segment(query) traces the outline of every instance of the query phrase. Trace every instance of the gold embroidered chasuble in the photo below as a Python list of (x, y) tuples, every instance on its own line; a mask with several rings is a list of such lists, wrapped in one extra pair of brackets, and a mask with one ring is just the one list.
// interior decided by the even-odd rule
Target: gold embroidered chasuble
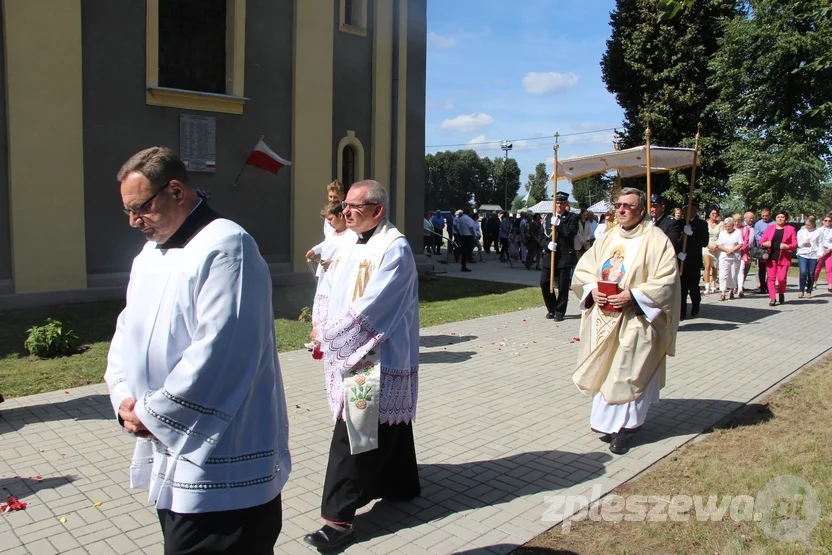
[(648, 222), (643, 222), (628, 232), (617, 226), (598, 239), (590, 250), (582, 256), (575, 270), (571, 289), (583, 300), (596, 286), (598, 281), (616, 281), (620, 290), (628, 289), (635, 290), (659, 310), (652, 320), (637, 314), (633, 305), (626, 306), (622, 312), (608, 312), (595, 305), (582, 314), (578, 363), (572, 379), (580, 391), (586, 395), (599, 392), (608, 404), (624, 404), (639, 398), (656, 372), (661, 372), (661, 388), (665, 382), (666, 357), (675, 355), (675, 336), (679, 323), (681, 291), (675, 252), (665, 233)]

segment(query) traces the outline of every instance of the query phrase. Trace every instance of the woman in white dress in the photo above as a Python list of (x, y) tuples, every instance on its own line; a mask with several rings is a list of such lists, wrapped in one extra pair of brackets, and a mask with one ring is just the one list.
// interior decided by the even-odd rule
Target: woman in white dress
[(734, 299), (734, 291), (737, 287), (737, 276), (741, 257), (740, 254), (743, 244), (742, 234), (739, 229), (734, 229), (734, 217), (727, 217), (723, 223), (723, 228), (719, 233), (717, 239), (717, 249), (719, 253), (719, 273), (720, 301), (724, 301), (727, 294), (730, 294), (730, 299)]
[(709, 242), (707, 246), (703, 248), (704, 274), (703, 280), (705, 285), (705, 294), (711, 293), (715, 293), (717, 289), (719, 262), (718, 256), (720, 251), (717, 248), (719, 234), (723, 227), (723, 223), (721, 223), (721, 217), (717, 208), (713, 208), (710, 212), (707, 221), (709, 236)]

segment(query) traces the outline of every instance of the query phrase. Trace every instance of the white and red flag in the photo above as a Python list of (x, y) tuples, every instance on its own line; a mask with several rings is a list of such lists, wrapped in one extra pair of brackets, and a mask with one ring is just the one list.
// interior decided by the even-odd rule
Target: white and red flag
[(271, 150), (261, 138), (248, 158), (246, 164), (259, 168), (274, 174), (277, 174), (282, 167), (291, 165), (290, 161), (286, 160)]

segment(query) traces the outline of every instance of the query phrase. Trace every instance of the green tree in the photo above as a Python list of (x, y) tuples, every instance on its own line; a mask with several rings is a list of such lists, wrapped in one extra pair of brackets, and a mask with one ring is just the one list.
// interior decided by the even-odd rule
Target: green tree
[(819, 202), (829, 175), (829, 161), (832, 154), (832, 64), (828, 63), (832, 42), (832, 24), (828, 9), (817, 0), (750, 0), (744, 4), (743, 13), (727, 23), (719, 51), (712, 62), (713, 84), (720, 92), (715, 108), (718, 115), (733, 132), (725, 157), (732, 171), (731, 190), (751, 208), (768, 205), (796, 212), (812, 210)]
[[(627, 148), (644, 144), (646, 128), (649, 122), (652, 145), (693, 147), (698, 123), (702, 122), (702, 166), (697, 172), (697, 189), (706, 191), (706, 196), (719, 197), (727, 193), (728, 168), (721, 156), (730, 135), (723, 120), (717, 117), (712, 107), (720, 92), (708, 82), (712, 74), (709, 61), (718, 49), (724, 23), (736, 14), (736, 0), (698, 0), (677, 11), (669, 21), (659, 21), (660, 7), (655, 0), (618, 0), (610, 18), (612, 32), (601, 62), (602, 76), (608, 90), (613, 93), (624, 112), (621, 146)], [(688, 190), (687, 171), (672, 174), (656, 174), (653, 180), (653, 190), (664, 194), (678, 204), (685, 200)]]
[(479, 204), (491, 203), (499, 205), (506, 209), (506, 198), (509, 202), (517, 196), (521, 186), (520, 181), (521, 172), (516, 160), (512, 158), (508, 158), (508, 163), (501, 157), (495, 156), (493, 163), (493, 176), (495, 191), (495, 196), (485, 200)]
[(470, 205), (472, 201), (476, 207), (482, 204), (504, 204), (504, 196), (507, 190), (509, 198), (513, 198), (519, 189), (520, 170), (515, 159), (509, 159), (507, 167), (503, 159), (497, 158), (493, 161), (488, 158), (480, 158), (474, 150), (461, 150), (440, 152), (426, 155), (425, 160), (425, 210), (461, 208)]
[(547, 187), (549, 179), (546, 163), (538, 163), (535, 168), (535, 174), (528, 174), (528, 178), (526, 186), (528, 193), (527, 205), (531, 206), (543, 200), (547, 200)]
[(526, 204), (526, 201), (522, 195), (517, 195), (511, 203), (510, 210), (515, 213), (524, 208)]
[(609, 190), (613, 183), (614, 179), (606, 174), (597, 174), (574, 182), (572, 188), (572, 196), (578, 202), (579, 206), (588, 207), (601, 200), (609, 197)]

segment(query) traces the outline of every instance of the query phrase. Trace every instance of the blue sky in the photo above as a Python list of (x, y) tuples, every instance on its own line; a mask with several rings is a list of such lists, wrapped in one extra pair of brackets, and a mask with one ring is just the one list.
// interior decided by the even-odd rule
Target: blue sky
[[(471, 146), (482, 156), (505, 156), (499, 147), (502, 139), (512, 140), (515, 149), (509, 154), (518, 160), (522, 173), (522, 185), (538, 163), (546, 161), (550, 175), (553, 167), (553, 139), (527, 141), (522, 139), (595, 130), (621, 126), (622, 112), (601, 80), (600, 62), (610, 33), (609, 16), (615, 0), (428, 0), (426, 153), (467, 148), (463, 146), (437, 146), (492, 142)], [(560, 138), (559, 159), (612, 150), (612, 131)], [(558, 188), (569, 190), (568, 182), (562, 181)]]

